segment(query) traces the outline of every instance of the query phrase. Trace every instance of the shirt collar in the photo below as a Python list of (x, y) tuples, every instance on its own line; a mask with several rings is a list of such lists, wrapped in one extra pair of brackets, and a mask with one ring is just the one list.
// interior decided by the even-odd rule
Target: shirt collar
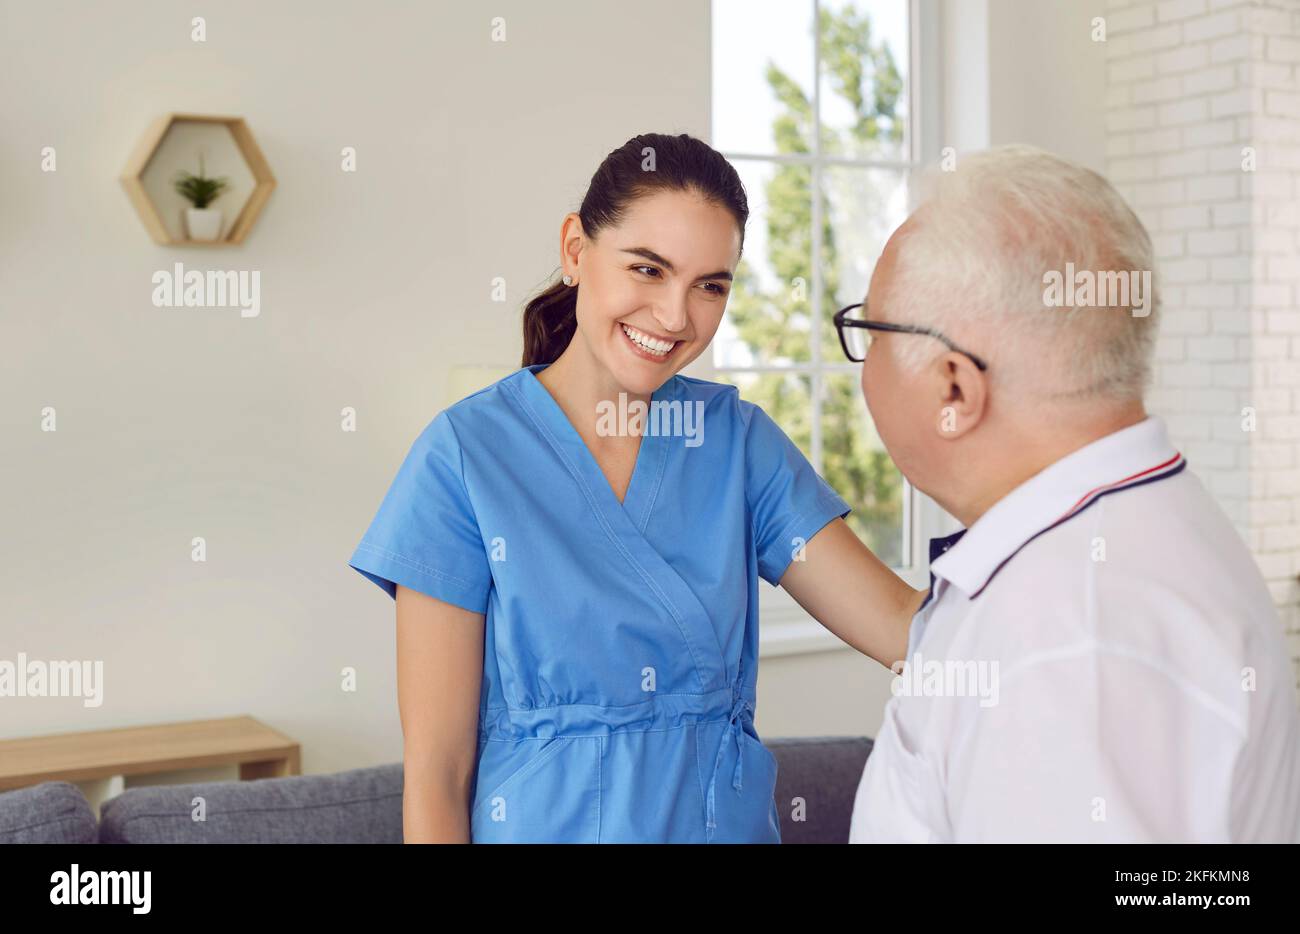
[(1141, 422), (1095, 440), (1043, 469), (1000, 499), (961, 535), (935, 540), (931, 548), (943, 552), (932, 559), (931, 575), (944, 578), (974, 600), (1000, 569), (1032, 539), (1081, 513), (1100, 497), (1168, 477), (1183, 469), (1186, 462), (1170, 443), (1163, 420), (1150, 415)]
[(929, 587), (925, 597), (918, 609), (918, 613), (930, 603), (935, 593), (936, 576), (933, 569), (937, 559), (957, 543), (966, 533), (967, 529), (961, 529), (947, 536), (933, 538), (929, 539), (929, 560), (930, 564)]

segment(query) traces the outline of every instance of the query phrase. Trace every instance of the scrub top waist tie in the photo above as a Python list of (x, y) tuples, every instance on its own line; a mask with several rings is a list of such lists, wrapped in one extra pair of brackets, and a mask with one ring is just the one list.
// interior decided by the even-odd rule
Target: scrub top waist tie
[(742, 790), (742, 775), (744, 719), (747, 715), (752, 723), (754, 709), (752, 703), (737, 690), (733, 694), (733, 702), (727, 725), (723, 732), (713, 767), (706, 797), (706, 840), (711, 842), (716, 828), (715, 811), (715, 791), (718, 772), (724, 757), (728, 741), (734, 737), (737, 755), (736, 764), (733, 774), (732, 785), (738, 791)]

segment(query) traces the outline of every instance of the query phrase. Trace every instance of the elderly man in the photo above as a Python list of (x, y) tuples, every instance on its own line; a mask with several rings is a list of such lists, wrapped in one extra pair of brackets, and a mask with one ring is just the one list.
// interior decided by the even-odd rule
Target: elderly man
[(857, 791), (850, 841), (1300, 841), (1300, 730), (1292, 672), (1271, 597), (1237, 532), (1172, 446), (1162, 421), (1143, 410), (1158, 315), (1151, 242), (1141, 224), (1108, 182), (1092, 172), (1030, 147), (1005, 147), (963, 158), (956, 172), (934, 174), (920, 208), (892, 235), (877, 264), (866, 301), (835, 316), (849, 358), (864, 359), (861, 382), (880, 437), (903, 474), (966, 527), (931, 544), (931, 591), (910, 625), (907, 656)]

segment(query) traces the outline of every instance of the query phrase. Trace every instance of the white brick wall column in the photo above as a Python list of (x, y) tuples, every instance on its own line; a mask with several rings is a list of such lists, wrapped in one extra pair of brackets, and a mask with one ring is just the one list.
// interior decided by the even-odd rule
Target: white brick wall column
[(1108, 175), (1139, 213), (1153, 238), (1164, 287), (1164, 308), (1151, 410), (1166, 417), (1176, 443), (1233, 520), (1254, 553), (1278, 607), (1300, 684), (1300, 151), (1300, 3), (1295, 0), (1110, 0), (1106, 13)]

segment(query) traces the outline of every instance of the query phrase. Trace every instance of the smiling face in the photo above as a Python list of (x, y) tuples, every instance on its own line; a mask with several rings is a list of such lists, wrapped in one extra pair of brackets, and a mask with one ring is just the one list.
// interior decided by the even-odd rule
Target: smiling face
[(631, 394), (648, 395), (701, 354), (714, 337), (725, 308), (741, 246), (740, 229), (728, 209), (685, 191), (660, 191), (632, 201), (620, 226), (602, 228), (594, 239), (584, 235), (577, 213), (566, 217), (562, 233), (564, 271), (576, 279), (579, 287), (576, 309), (577, 330), (570, 350), (581, 350), (607, 376), (603, 381)]

